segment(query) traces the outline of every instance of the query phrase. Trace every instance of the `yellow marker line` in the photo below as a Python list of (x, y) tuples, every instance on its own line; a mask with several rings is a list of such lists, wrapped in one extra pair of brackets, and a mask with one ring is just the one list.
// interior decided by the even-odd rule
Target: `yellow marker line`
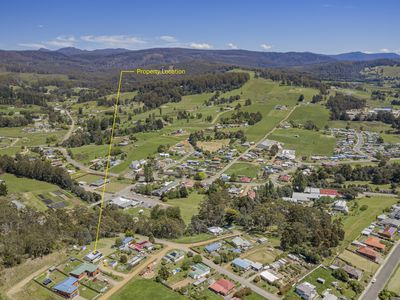
[(121, 71), (120, 73), (117, 93), (115, 106), (114, 111), (113, 122), (111, 132), (110, 140), (108, 150), (107, 162), (106, 165), (104, 178), (104, 182), (101, 199), (100, 206), (100, 210), (98, 220), (97, 230), (96, 234), (96, 238), (94, 247), (94, 251), (98, 250), (97, 249), (97, 245), (99, 237), (102, 214), (104, 205), (104, 201), (105, 195), (108, 176), (109, 167), (110, 163), (113, 140), (116, 123), (116, 118), (118, 111), (118, 104), (120, 96), (121, 85), (123, 74), (123, 73), (128, 72), (126, 73), (135, 72), (133, 71)]

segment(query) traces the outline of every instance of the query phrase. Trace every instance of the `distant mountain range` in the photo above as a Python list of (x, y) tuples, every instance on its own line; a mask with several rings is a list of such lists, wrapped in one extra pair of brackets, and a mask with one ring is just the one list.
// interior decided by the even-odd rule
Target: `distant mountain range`
[(333, 55), (325, 55), (308, 52), (288, 52), (284, 53), (274, 52), (261, 52), (242, 50), (202, 50), (178, 48), (159, 48), (140, 50), (114, 49), (101, 49), (90, 51), (69, 47), (53, 51), (42, 49), (31, 51), (0, 51), (0, 69), (8, 71), (26, 72), (59, 73), (96, 72), (100, 71), (104, 72), (148, 66), (160, 66), (197, 64), (218, 65), (231, 65), (247, 67), (296, 67), (325, 64), (346, 61), (369, 61), (379, 59), (389, 59), (400, 60), (400, 55), (393, 53), (382, 53), (368, 54), (360, 52), (356, 52)]

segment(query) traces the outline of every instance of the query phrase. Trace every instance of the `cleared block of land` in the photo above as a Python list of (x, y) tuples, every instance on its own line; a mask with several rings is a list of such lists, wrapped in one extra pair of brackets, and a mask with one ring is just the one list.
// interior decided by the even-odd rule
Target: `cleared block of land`
[(394, 292), (398, 294), (400, 294), (400, 264), (399, 264), (395, 272), (390, 279), (390, 280), (387, 286), (387, 289)]
[(347, 263), (359, 269), (361, 269), (367, 272), (372, 273), (373, 273), (378, 269), (379, 265), (357, 254), (347, 250), (346, 250), (341, 254), (339, 255), (339, 259), (340, 258)]
[(231, 175), (232, 174), (234, 173), (239, 176), (243, 175), (251, 178), (255, 178), (257, 175), (258, 171), (258, 167), (255, 165), (248, 163), (234, 163), (227, 171), (227, 173)]
[(142, 299), (146, 299), (169, 300), (175, 300), (186, 299), (186, 298), (162, 285), (151, 280), (141, 279), (134, 279), (127, 284), (110, 298), (112, 300), (119, 300)]

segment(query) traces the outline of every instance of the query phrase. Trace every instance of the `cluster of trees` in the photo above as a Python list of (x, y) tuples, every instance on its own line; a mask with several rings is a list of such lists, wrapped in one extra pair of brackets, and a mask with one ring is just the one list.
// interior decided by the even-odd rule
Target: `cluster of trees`
[(33, 123), (33, 119), (30, 111), (22, 111), (21, 110), (20, 115), (13, 116), (2, 114), (0, 114), (0, 127), (19, 127), (28, 125)]
[[(65, 141), (64, 141), (63, 145), (67, 147), (78, 147), (89, 144), (94, 143), (97, 145), (101, 145), (109, 142), (110, 134), (110, 125), (113, 121), (112, 117), (104, 117), (101, 119), (93, 117), (86, 120), (86, 121), (83, 125), (84, 130), (78, 130)], [(119, 118), (115, 121), (118, 122)]]
[(270, 182), (258, 189), (254, 200), (233, 198), (228, 194), (224, 183), (216, 180), (209, 189), (207, 199), (200, 204), (198, 215), (193, 216), (187, 232), (205, 232), (209, 226), (224, 226), (234, 223), (244, 227), (248, 230), (261, 231), (271, 230), (271, 228), (277, 228), (275, 233), (281, 236), (281, 247), (285, 250), (304, 255), (309, 262), (318, 263), (322, 257), (330, 256), (332, 248), (336, 247), (345, 236), (339, 219), (333, 220), (330, 215), (321, 209), (301, 206), (283, 201), (279, 198), (290, 193), (290, 188), (278, 189)]
[(135, 101), (143, 103), (146, 108), (155, 108), (169, 102), (180, 102), (182, 95), (195, 94), (214, 91), (220, 91), (224, 92), (241, 87), (250, 78), (249, 74), (245, 73), (228, 72), (228, 73), (209, 74), (190, 77), (181, 80), (157, 81), (146, 83), (139, 87), (138, 92), (134, 99)]
[(200, 141), (208, 141), (226, 139), (236, 140), (240, 140), (244, 143), (246, 141), (246, 137), (243, 131), (241, 130), (229, 132), (219, 131), (221, 130), (215, 130), (214, 132), (214, 136), (205, 134), (205, 131), (201, 130), (200, 131), (196, 131), (190, 134), (188, 139), (189, 143), (195, 147), (197, 146), (197, 142)]
[(179, 207), (171, 207), (163, 208), (157, 204), (151, 211), (150, 217), (145, 216), (141, 216), (139, 220), (136, 224), (136, 231), (137, 233), (149, 236), (152, 235), (158, 238), (177, 238), (183, 235), (185, 230), (185, 224), (181, 216), (180, 209)]
[[(39, 212), (27, 207), (19, 211), (8, 197), (0, 197), (0, 227), (5, 230), (0, 230), (0, 265), (6, 267), (11, 267), (21, 263), (24, 259), (41, 257), (69, 245), (87, 245), (95, 239), (96, 235), (98, 211), (90, 210), (82, 206), (76, 207), (69, 210), (48, 210), (44, 212)], [(100, 237), (112, 237), (130, 230), (134, 230), (133, 226), (132, 217), (116, 209), (104, 208), (100, 230)]]
[(118, 128), (117, 133), (119, 135), (127, 135), (140, 132), (145, 132), (159, 130), (163, 128), (164, 127), (163, 120), (159, 118), (157, 118), (153, 115), (151, 115), (145, 119), (144, 122), (142, 120), (138, 120), (135, 125), (131, 127), (127, 127), (127, 128), (123, 130)]
[(51, 100), (50, 96), (45, 94), (45, 92), (41, 89), (27, 88), (19, 89), (18, 91), (14, 91), (13, 88), (6, 86), (2, 86), (0, 89), (0, 104), (5, 105), (21, 105), (25, 104), (25, 105), (29, 104), (41, 106), (46, 107), (47, 105), (47, 101)]
[(365, 107), (366, 103), (365, 99), (360, 99), (355, 97), (351, 95), (347, 95), (339, 93), (336, 93), (336, 95), (329, 98), (327, 102), (327, 106), (331, 112), (330, 116), (332, 120), (347, 120), (349, 119), (346, 113), (347, 110), (356, 109), (360, 109)]
[(400, 105), (400, 100), (393, 99), (391, 102), (391, 105)]
[(249, 125), (253, 125), (262, 120), (262, 115), (260, 111), (253, 113), (255, 112), (239, 111), (241, 110), (234, 112), (230, 117), (226, 118), (221, 118), (221, 123), (224, 124), (235, 124), (248, 123)]
[(86, 191), (76, 183), (64, 169), (57, 167), (53, 167), (49, 161), (39, 159), (31, 160), (28, 157), (18, 154), (13, 158), (7, 155), (0, 156), (0, 170), (16, 175), (47, 182), (57, 185), (61, 188), (70, 191), (83, 200), (89, 202), (95, 202), (100, 200), (100, 195)]
[(229, 98), (221, 97), (220, 99), (220, 93), (218, 90), (210, 99), (205, 101), (204, 104), (207, 106), (224, 104), (229, 103), (240, 100), (240, 95), (236, 95), (228, 97)]
[(310, 75), (310, 74), (293, 70), (269, 69), (265, 69), (257, 72), (256, 75), (266, 79), (270, 79), (274, 81), (278, 81), (285, 85), (290, 85), (307, 87), (319, 89), (322, 94), (327, 94), (329, 86), (318, 79), (316, 79)]

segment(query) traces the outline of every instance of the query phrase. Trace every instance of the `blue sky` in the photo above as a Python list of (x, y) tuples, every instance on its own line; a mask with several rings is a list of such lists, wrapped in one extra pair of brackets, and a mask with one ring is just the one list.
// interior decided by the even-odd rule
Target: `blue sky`
[(400, 52), (400, 18), (400, 1), (394, 0), (273, 0), (158, 0), (126, 1), (118, 0), (51, 0), (13, 0), (0, 2), (0, 49), (36, 49), (42, 47), (50, 49), (73, 46), (84, 49), (115, 48), (141, 49), (156, 47), (179, 47), (205, 49), (227, 49), (234, 48), (261, 51), (307, 51), (330, 54), (352, 51), (377, 52)]

